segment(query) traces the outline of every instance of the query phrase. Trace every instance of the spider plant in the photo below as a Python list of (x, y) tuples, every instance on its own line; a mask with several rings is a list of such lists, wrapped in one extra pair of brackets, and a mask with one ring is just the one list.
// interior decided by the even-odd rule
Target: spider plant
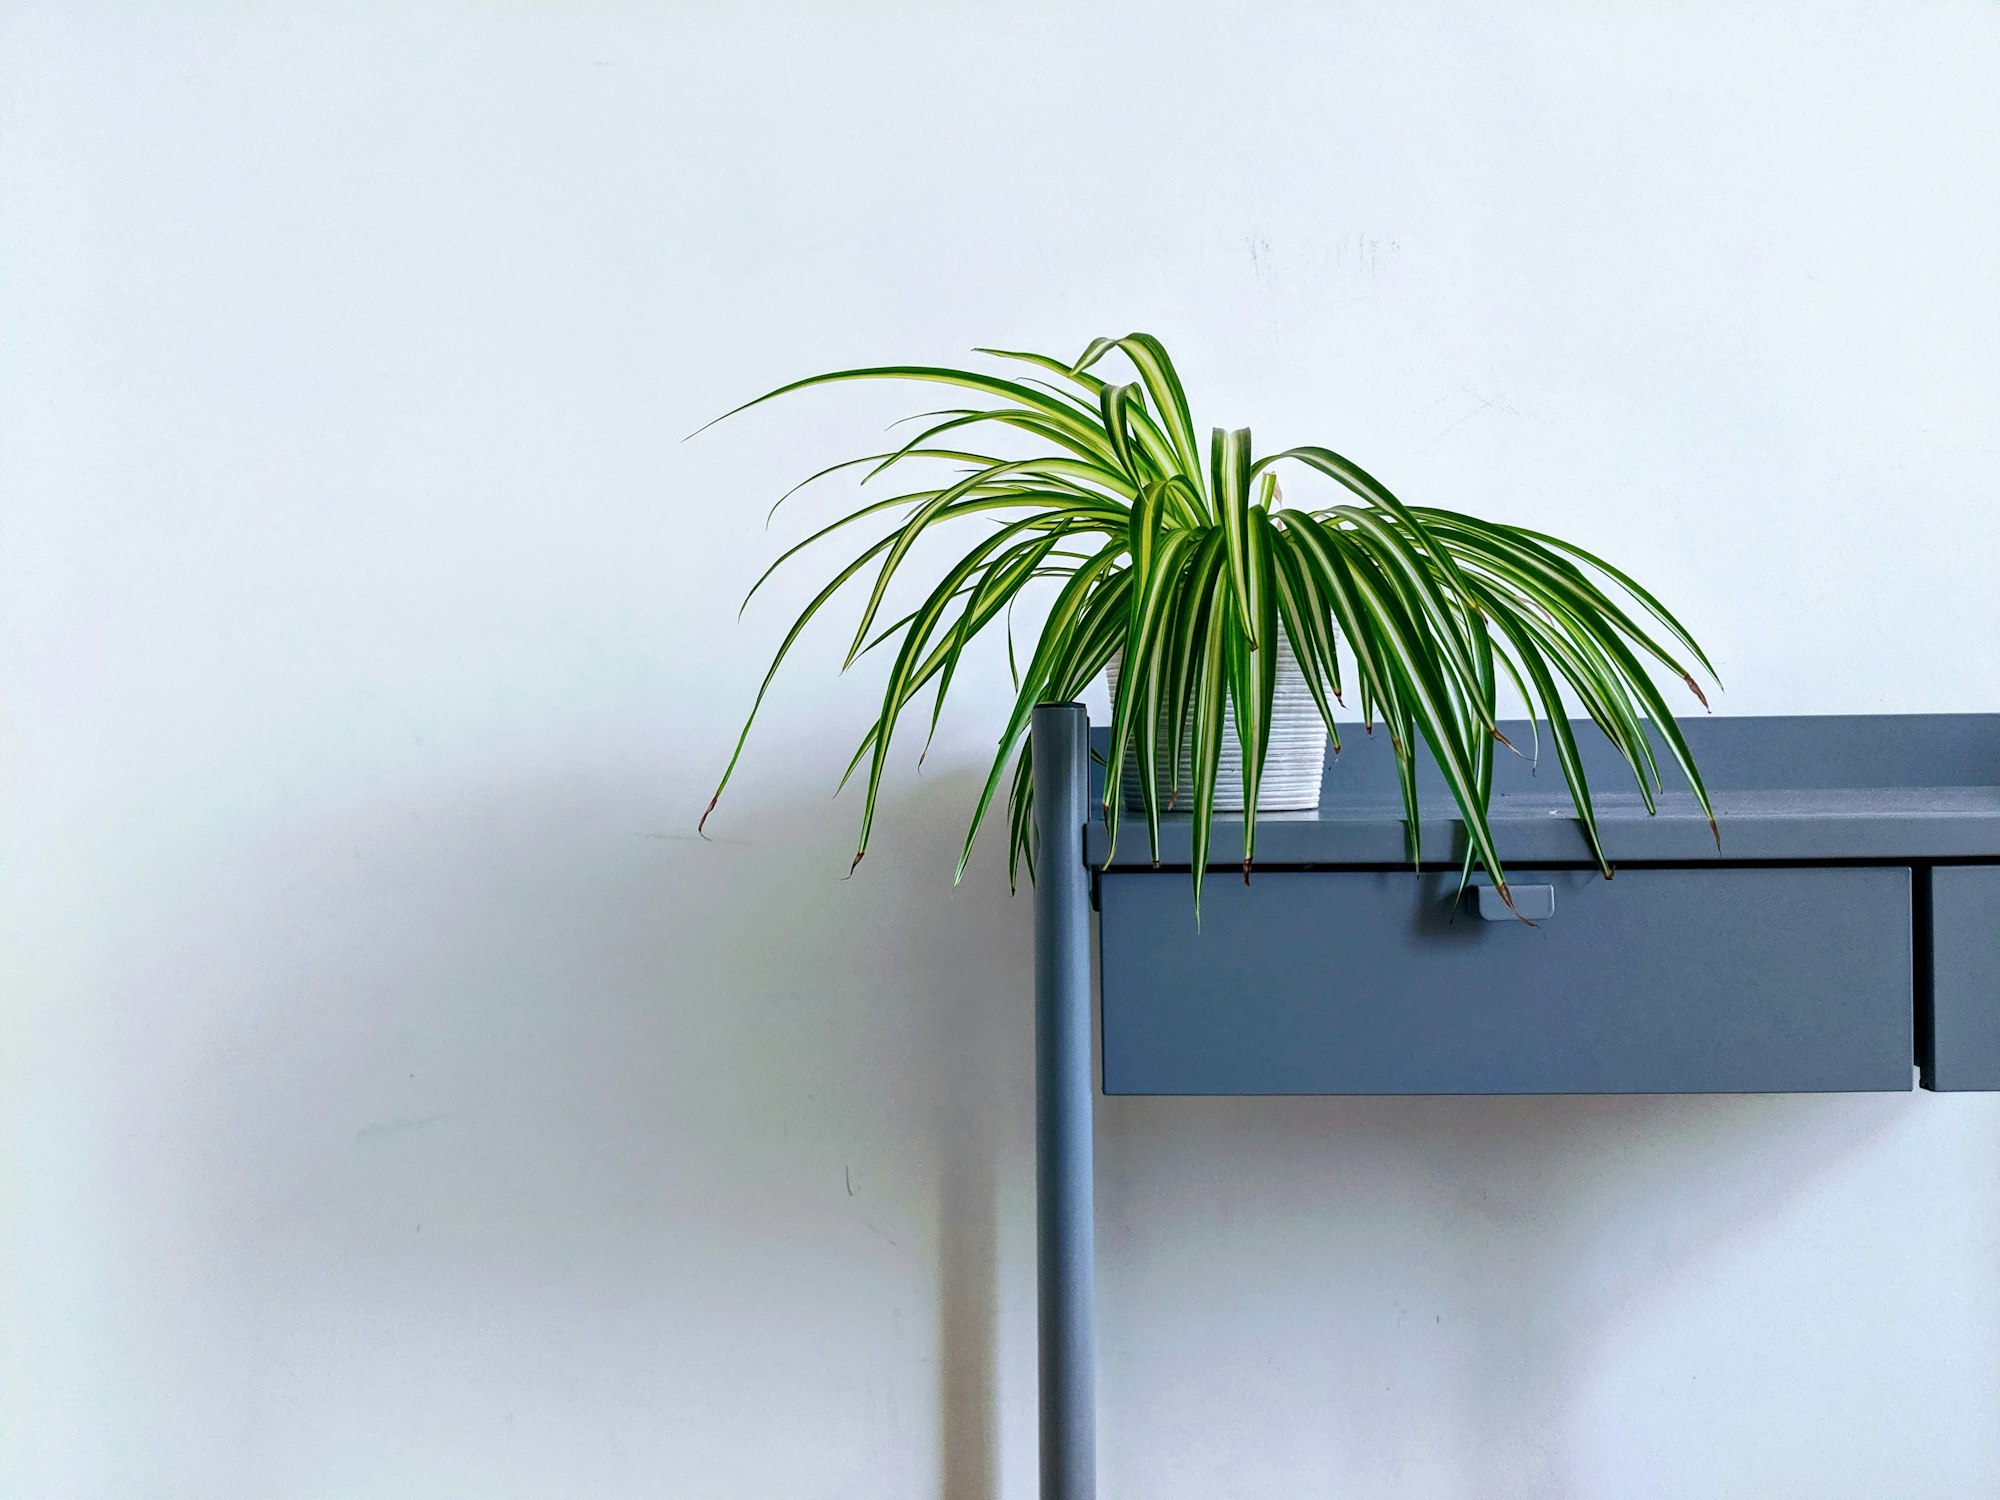
[[(1503, 673), (1550, 736), (1589, 847), (1606, 876), (1611, 875), (1569, 715), (1571, 695), (1629, 765), (1649, 813), (1662, 780), (1650, 727), (1715, 825), (1699, 773), (1644, 660), (1677, 674), (1705, 705), (1697, 680), (1660, 635), (1714, 679), (1697, 642), (1645, 588), (1610, 564), (1555, 536), (1403, 501), (1352, 461), (1321, 445), (1257, 454), (1248, 428), (1213, 429), (1204, 453), (1176, 367), (1155, 337), (1095, 339), (1074, 361), (996, 348), (975, 351), (1008, 363), (1008, 375), (923, 365), (844, 369), (793, 381), (723, 415), (811, 387), (850, 381), (922, 381), (969, 393), (974, 403), (922, 414), (923, 428), (899, 446), (824, 468), (788, 493), (841, 470), (865, 469), (864, 484), (921, 464), (926, 486), (871, 500), (782, 553), (750, 591), (802, 550), (853, 525), (893, 518), (894, 525), (832, 575), (783, 636), (703, 821), (721, 796), (779, 666), (805, 629), (848, 584), (865, 576), (866, 591), (845, 664), (878, 647), (894, 647), (879, 713), (846, 770), (867, 769), (855, 865), (864, 856), (894, 732), (929, 687), (927, 747), (967, 646), (1039, 580), (1059, 581), (1024, 669), (1008, 647), (1017, 692), (958, 861), (958, 876), (1002, 783), (1009, 784), (1009, 880), (1033, 866), (1029, 726), (1036, 703), (1071, 700), (1123, 651), (1112, 716), (1109, 766), (1136, 755), (1148, 839), (1156, 862), (1162, 806), (1188, 807), (1196, 912), (1211, 841), (1219, 755), (1232, 730), (1244, 763), (1243, 872), (1249, 878), (1280, 635), (1291, 645), (1337, 752), (1336, 705), (1350, 684), (1369, 733), (1380, 716), (1398, 765), (1411, 861), (1421, 848), (1415, 760), (1420, 745), (1440, 768), (1464, 822), (1466, 869), (1482, 866), (1512, 905), (1487, 814), (1495, 750), (1497, 681)], [(884, 600), (919, 540), (961, 522), (977, 536), (960, 556), (924, 579), (930, 589), (917, 608), (884, 625)], [(1282, 465), (1331, 479), (1339, 502), (1309, 510), (1284, 503), (1277, 478)], [(974, 431), (1028, 440), (1021, 456), (988, 453)], [(1105, 777), (1105, 818), (1115, 841), (1121, 799), (1116, 773)], [(1092, 373), (1114, 353), (1131, 369), (1124, 382)], [(1191, 749), (1192, 787), (1177, 783), (1181, 748)]]

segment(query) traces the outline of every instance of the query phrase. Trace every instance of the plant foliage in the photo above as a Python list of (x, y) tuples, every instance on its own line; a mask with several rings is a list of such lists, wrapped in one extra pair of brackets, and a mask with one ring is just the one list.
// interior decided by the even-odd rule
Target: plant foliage
[[(1603, 731), (1631, 769), (1649, 813), (1661, 781), (1655, 737), (1715, 824), (1700, 774), (1644, 660), (1665, 666), (1707, 704), (1692, 673), (1661, 635), (1714, 680), (1714, 669), (1692, 637), (1646, 589), (1610, 564), (1556, 537), (1443, 509), (1407, 505), (1356, 464), (1325, 446), (1297, 446), (1257, 456), (1248, 429), (1213, 429), (1204, 454), (1177, 371), (1158, 339), (1140, 334), (1094, 340), (1074, 362), (1014, 350), (977, 350), (1013, 366), (1018, 378), (952, 368), (894, 365), (836, 371), (793, 381), (724, 415), (815, 385), (864, 380), (926, 381), (969, 393), (976, 403), (924, 414), (926, 425), (899, 447), (835, 465), (806, 480), (865, 466), (865, 481), (924, 464), (932, 485), (873, 500), (787, 550), (758, 581), (823, 537), (875, 518), (896, 523), (833, 575), (790, 626), (765, 676), (715, 795), (720, 799), (779, 665), (813, 619), (856, 578), (868, 590), (846, 657), (894, 646), (880, 711), (847, 770), (867, 769), (856, 865), (864, 855), (894, 731), (929, 689), (927, 745), (966, 647), (1038, 579), (1060, 581), (1025, 667), (958, 862), (959, 875), (1001, 785), (1008, 785), (1010, 878), (1033, 866), (1029, 726), (1036, 703), (1072, 700), (1122, 650), (1111, 728), (1111, 767), (1136, 755), (1148, 838), (1156, 858), (1162, 808), (1186, 806), (1191, 815), (1195, 903), (1208, 860), (1219, 758), (1233, 731), (1244, 767), (1243, 868), (1250, 869), (1280, 634), (1296, 654), (1337, 751), (1335, 708), (1351, 685), (1366, 725), (1382, 720), (1399, 767), (1411, 860), (1421, 846), (1414, 757), (1422, 745), (1442, 772), (1464, 820), (1468, 858), (1508, 892), (1489, 822), (1498, 674), (1504, 672), (1550, 735), (1593, 856), (1610, 875), (1569, 714), (1572, 699)], [(879, 619), (892, 583), (920, 538), (965, 522), (978, 538), (938, 574), (915, 610), (884, 626)], [(1311, 511), (1282, 504), (1278, 466), (1314, 471), (1337, 485), (1340, 502)], [(976, 429), (1029, 439), (1027, 457), (972, 451)], [(1120, 802), (1116, 774), (1105, 777), (1105, 817), (1115, 840)], [(1092, 372), (1116, 353), (1132, 371), (1122, 383)], [(1191, 748), (1192, 786), (1177, 786), (1180, 748)]]

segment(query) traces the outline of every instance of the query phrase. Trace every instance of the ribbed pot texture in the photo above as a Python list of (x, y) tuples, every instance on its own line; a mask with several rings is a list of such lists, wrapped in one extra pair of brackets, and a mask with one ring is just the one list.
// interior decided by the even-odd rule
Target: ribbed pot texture
[[(1327, 738), (1324, 724), (1296, 658), (1280, 634), (1269, 742), (1259, 794), (1259, 812), (1316, 810), (1319, 805)], [(1226, 716), (1224, 740), (1219, 762), (1215, 806), (1217, 811), (1241, 812), (1244, 804), (1241, 754), (1231, 716)], [(1120, 778), (1125, 808), (1136, 813), (1143, 810), (1136, 753), (1129, 753)], [(1193, 785), (1191, 744), (1180, 746), (1179, 798), (1172, 801), (1173, 811), (1190, 810)], [(1163, 750), (1158, 775), (1163, 811), (1168, 808), (1175, 779)], [(1114, 702), (1123, 655), (1114, 655), (1106, 670)]]

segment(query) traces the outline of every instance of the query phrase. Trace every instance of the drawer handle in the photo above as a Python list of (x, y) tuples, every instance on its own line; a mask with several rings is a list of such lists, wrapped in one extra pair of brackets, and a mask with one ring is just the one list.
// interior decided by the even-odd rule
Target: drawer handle
[(1488, 921), (1512, 921), (1522, 917), (1532, 922), (1553, 918), (1555, 910), (1555, 889), (1552, 884), (1516, 885), (1509, 886), (1516, 906), (1510, 910), (1495, 887), (1488, 885), (1473, 886), (1474, 907), (1478, 917)]

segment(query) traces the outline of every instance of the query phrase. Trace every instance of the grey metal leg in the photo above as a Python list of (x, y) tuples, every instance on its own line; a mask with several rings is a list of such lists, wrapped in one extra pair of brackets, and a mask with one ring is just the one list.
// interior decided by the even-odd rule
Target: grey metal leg
[(1044, 704), (1033, 709), (1032, 738), (1036, 855), (1036, 1087), (1041, 1500), (1095, 1500), (1095, 1436), (1094, 1239), (1089, 891), (1082, 841), (1089, 786), (1088, 720), (1082, 704)]

